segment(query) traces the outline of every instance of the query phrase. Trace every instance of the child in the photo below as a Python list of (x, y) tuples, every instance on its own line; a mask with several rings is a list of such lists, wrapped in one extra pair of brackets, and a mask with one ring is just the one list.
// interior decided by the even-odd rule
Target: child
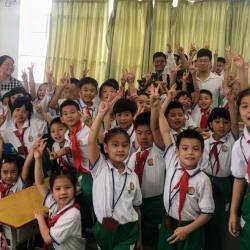
[(130, 170), (124, 163), (128, 155), (129, 151), (130, 139), (126, 131), (120, 128), (114, 128), (106, 133), (104, 143), (104, 148), (107, 158), (100, 154), (99, 147), (97, 143), (97, 137), (104, 117), (109, 110), (110, 106), (106, 103), (102, 102), (99, 107), (97, 116), (91, 128), (88, 140), (89, 158), (91, 166), (91, 173), (94, 179), (93, 186), (93, 200), (94, 208), (97, 220), (94, 230), (94, 234), (98, 244), (101, 249), (109, 250), (116, 249), (133, 249), (138, 238), (139, 230), (137, 207), (141, 205), (141, 193), (138, 179), (135, 173)]
[(191, 116), (192, 110), (192, 97), (190, 93), (186, 91), (180, 91), (176, 96), (176, 101), (180, 102), (182, 105), (184, 109), (185, 113), (185, 117), (186, 121), (185, 123), (185, 127), (189, 129), (195, 129), (197, 127), (193, 120)]
[(200, 171), (198, 164), (201, 158), (204, 147), (204, 142), (202, 137), (196, 130), (185, 130), (178, 135), (176, 143), (176, 150), (173, 146), (169, 131), (169, 127), (162, 112), (160, 115), (160, 128), (164, 143), (166, 147), (165, 161), (167, 169), (164, 192), (164, 203), (167, 214), (165, 219), (162, 224), (159, 238), (158, 249), (177, 249), (200, 250), (203, 246), (203, 239), (204, 235), (202, 226), (208, 222), (214, 210), (214, 204), (212, 194), (212, 187), (209, 179), (204, 173)]
[(111, 97), (110, 96), (114, 94), (118, 91), (119, 87), (118, 83), (113, 79), (109, 79), (105, 81), (100, 87), (99, 92), (99, 96), (101, 101), (109, 101), (107, 100)]
[(11, 143), (20, 156), (24, 159), (28, 154), (28, 152), (31, 148), (35, 140), (42, 135), (47, 134), (47, 126), (46, 122), (36, 118), (32, 117), (33, 108), (30, 100), (26, 97), (17, 98), (11, 106), (11, 114), (12, 118), (10, 122), (9, 127), (5, 128), (6, 129), (1, 128), (1, 135), (3, 139), (4, 143)]
[(154, 119), (150, 118), (150, 112), (144, 112), (137, 116), (134, 123), (136, 136), (139, 147), (137, 152), (133, 153), (128, 162), (128, 166), (131, 170), (135, 171), (138, 176), (140, 183), (142, 192), (143, 202), (141, 207), (142, 229), (142, 244), (145, 249), (156, 249), (159, 235), (159, 227), (162, 221), (164, 215), (163, 194), (165, 175), (165, 163), (163, 159), (163, 151), (158, 146), (154, 144), (154, 128), (150, 129), (150, 122), (155, 123)]
[(231, 194), (232, 186), (230, 164), (231, 166), (231, 154), (233, 145), (235, 141), (234, 138), (238, 136), (238, 128), (236, 120), (236, 116), (234, 110), (234, 102), (230, 103), (231, 118), (229, 111), (223, 108), (216, 108), (211, 111), (208, 120), (208, 124), (213, 133), (205, 142), (205, 147), (201, 169), (207, 174), (211, 181), (213, 189), (213, 196), (215, 203), (215, 213), (213, 217), (206, 226), (205, 240), (206, 239), (205, 249), (210, 250), (221, 250), (223, 247), (223, 241), (225, 230), (225, 226), (227, 222), (229, 213), (229, 206), (231, 198)]
[(201, 91), (200, 89), (200, 94), (199, 98), (198, 105), (196, 105), (192, 111), (191, 117), (192, 116), (194, 122), (199, 129), (200, 127), (200, 130), (201, 132), (206, 130), (207, 128), (207, 121), (209, 114), (211, 110), (211, 106), (213, 102), (212, 95), (212, 93), (208, 90), (202, 89)]
[(60, 108), (61, 122), (67, 126), (68, 130), (65, 134), (65, 139), (64, 150), (66, 147), (65, 154), (69, 153), (66, 148), (69, 148), (72, 156), (73, 165), (77, 171), (79, 184), (83, 192), (84, 201), (83, 202), (84, 209), (87, 208), (84, 214), (84, 218), (86, 215), (86, 220), (84, 220), (87, 226), (92, 226), (93, 222), (92, 220), (93, 216), (92, 211), (92, 184), (93, 180), (89, 168), (89, 159), (87, 143), (88, 144), (89, 127), (82, 123), (81, 119), (81, 115), (79, 105), (75, 102), (71, 100), (66, 100), (61, 104)]
[(65, 134), (67, 130), (67, 127), (61, 121), (60, 117), (56, 117), (51, 121), (50, 126), (50, 132), (51, 136), (54, 141), (52, 148), (52, 152), (50, 152), (52, 159), (56, 159), (58, 164), (61, 168), (68, 168), (70, 167), (72, 163), (72, 159), (70, 153), (70, 149), (66, 147), (64, 147), (65, 145)]
[(34, 212), (35, 218), (37, 219), (41, 235), (46, 245), (50, 245), (53, 244), (54, 249), (67, 250), (76, 249), (80, 250), (85, 249), (85, 240), (81, 236), (81, 217), (79, 207), (75, 202), (74, 198), (76, 193), (76, 189), (77, 179), (71, 171), (67, 170), (59, 170), (50, 177), (50, 192), (44, 181), (41, 156), (46, 145), (45, 140), (40, 140), (34, 150), (35, 164), (35, 183), (44, 200), (44, 204), (49, 210), (49, 220), (47, 225), (43, 211), (39, 210)]
[(130, 151), (128, 156), (130, 156), (135, 150), (135, 133), (133, 121), (134, 115), (135, 115), (137, 110), (136, 103), (133, 101), (126, 99), (122, 98), (117, 101), (116, 102), (113, 107), (113, 112), (117, 126), (125, 130), (128, 134), (130, 138)]
[(80, 100), (79, 104), (81, 112), (84, 113), (87, 118), (90, 122), (89, 126), (91, 126), (91, 124), (95, 118), (97, 112), (97, 108), (93, 101), (95, 97), (97, 94), (98, 83), (97, 82), (94, 78), (89, 77), (85, 77), (80, 80)]
[[(234, 177), (233, 191), (230, 211), (229, 226), (229, 232), (235, 237), (240, 236), (240, 250), (249, 250), (250, 226), (250, 198), (249, 194), (250, 190), (250, 160), (249, 162), (250, 156), (249, 144), (250, 138), (250, 88), (249, 88), (242, 91), (238, 96), (237, 101), (237, 105), (241, 118), (245, 125), (244, 130), (242, 135), (235, 143), (232, 150), (231, 170)], [(239, 230), (238, 225), (238, 212), (241, 204), (241, 231)]]

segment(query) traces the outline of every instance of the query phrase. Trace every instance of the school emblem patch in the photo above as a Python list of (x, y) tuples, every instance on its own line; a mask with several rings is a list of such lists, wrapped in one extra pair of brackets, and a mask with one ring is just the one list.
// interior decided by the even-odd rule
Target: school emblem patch
[(78, 143), (78, 145), (82, 146), (83, 145), (83, 141), (81, 140), (79, 140)]
[(151, 158), (147, 160), (147, 162), (149, 166), (153, 166), (154, 164), (154, 162), (152, 158)]
[(222, 150), (223, 152), (227, 152), (228, 150), (228, 149), (227, 145), (223, 144), (222, 146)]
[(130, 189), (131, 191), (134, 190), (135, 187), (133, 182), (130, 182)]
[(29, 136), (28, 139), (29, 142), (32, 142), (33, 141), (33, 137), (31, 136)]
[(195, 188), (193, 187), (188, 187), (188, 189), (187, 193), (191, 195), (193, 195), (195, 192)]

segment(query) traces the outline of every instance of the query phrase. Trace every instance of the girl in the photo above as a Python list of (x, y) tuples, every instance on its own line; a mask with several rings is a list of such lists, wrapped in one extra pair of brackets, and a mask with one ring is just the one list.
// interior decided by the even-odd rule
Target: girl
[[(237, 102), (238, 110), (240, 114), (241, 118), (245, 125), (244, 130), (242, 135), (235, 143), (232, 150), (232, 154), (231, 169), (234, 179), (232, 199), (230, 211), (229, 226), (229, 232), (235, 237), (240, 236), (240, 250), (249, 250), (250, 226), (250, 184), (250, 119), (250, 88), (244, 90), (238, 95)], [(241, 203), (241, 223), (242, 231), (238, 227), (238, 211)], [(241, 202), (243, 197), (243, 202)]]
[[(102, 154), (101, 156), (97, 140), (98, 134), (104, 117), (108, 112), (110, 107), (108, 103), (102, 102), (99, 107), (98, 113), (90, 131), (88, 141), (89, 158), (91, 166), (91, 172), (93, 179), (93, 200), (94, 210), (97, 218), (97, 222), (94, 228), (94, 234), (98, 244), (101, 249), (109, 250), (114, 249), (133, 249), (138, 237), (139, 229), (138, 221), (139, 217), (136, 211), (140, 212), (136, 207), (140, 206), (142, 201), (142, 197), (137, 176), (124, 164), (124, 160), (128, 157), (130, 141), (128, 134), (122, 128), (113, 128), (105, 135), (104, 144), (104, 150), (107, 156), (107, 160)], [(138, 240), (138, 247), (142, 244)]]
[(67, 250), (85, 250), (85, 239), (81, 237), (81, 217), (79, 207), (75, 202), (74, 198), (76, 193), (76, 186), (77, 180), (75, 175), (71, 172), (67, 170), (60, 170), (54, 173), (50, 178), (50, 192), (44, 181), (42, 166), (42, 154), (46, 145), (45, 140), (38, 140), (37, 145), (34, 150), (35, 166), (35, 183), (44, 200), (44, 204), (49, 210), (49, 220), (47, 225), (44, 214), (40, 209), (34, 212), (36, 220), (37, 219), (41, 235), (46, 245), (50, 245), (53, 244), (54, 249)]
[(12, 118), (8, 127), (4, 129), (1, 128), (0, 132), (3, 139), (4, 143), (11, 143), (20, 156), (24, 159), (28, 154), (28, 150), (30, 150), (36, 138), (37, 138), (47, 132), (47, 126), (46, 122), (33, 117), (31, 117), (33, 110), (32, 105), (30, 101), (27, 97), (20, 97), (16, 99), (11, 107), (11, 118)]

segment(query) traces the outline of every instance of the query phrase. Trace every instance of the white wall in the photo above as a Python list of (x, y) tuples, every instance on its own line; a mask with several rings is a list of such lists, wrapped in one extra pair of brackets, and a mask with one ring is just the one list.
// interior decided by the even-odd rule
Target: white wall
[(8, 7), (5, 6), (5, 0), (0, 0), (0, 55), (2, 55), (6, 54), (14, 58), (16, 67), (15, 68), (14, 76), (17, 76), (18, 54), (19, 40), (19, 31), (20, 9), (20, 0), (18, 0), (12, 5)]

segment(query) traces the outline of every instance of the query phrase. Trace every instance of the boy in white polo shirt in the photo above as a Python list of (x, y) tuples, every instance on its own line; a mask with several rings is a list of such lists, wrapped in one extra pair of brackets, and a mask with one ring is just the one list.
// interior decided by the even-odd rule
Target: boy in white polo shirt
[[(137, 151), (131, 156), (128, 163), (128, 167), (136, 173), (139, 179), (142, 192), (143, 202), (141, 207), (142, 243), (144, 249), (156, 249), (159, 235), (159, 227), (165, 214), (163, 202), (163, 192), (165, 177), (165, 163), (163, 157), (163, 150), (160, 149), (159, 146), (154, 144), (154, 133), (155, 121), (153, 116), (151, 120), (150, 112), (143, 112), (137, 116), (134, 122), (136, 137), (139, 147)], [(149, 127), (151, 122), (153, 125), (152, 129)], [(158, 121), (156, 121), (157, 125)]]
[(204, 141), (202, 137), (197, 131), (191, 130), (185, 130), (178, 135), (176, 143), (176, 149), (173, 145), (168, 124), (161, 110), (159, 121), (162, 138), (166, 147), (165, 157), (166, 167), (166, 176), (164, 192), (164, 204), (167, 214), (167, 215), (162, 225), (158, 245), (158, 249), (179, 249), (198, 250), (202, 249), (204, 243), (203, 240), (204, 234), (202, 226), (208, 222), (214, 210), (214, 203), (212, 195), (212, 189), (210, 179), (202, 172), (201, 172), (198, 164), (201, 158), (204, 147)]
[(100, 248), (104, 250), (122, 249), (126, 250), (133, 249), (138, 239), (137, 247), (140, 247), (140, 239), (138, 241), (139, 228), (138, 217), (139, 209), (137, 207), (141, 205), (142, 198), (138, 178), (135, 173), (124, 164), (124, 160), (128, 157), (130, 143), (130, 139), (126, 131), (120, 128), (113, 128), (106, 133), (104, 140), (104, 149), (106, 156), (101, 155), (97, 139), (104, 117), (109, 112), (110, 104), (102, 102), (99, 106), (98, 114), (90, 130), (88, 141), (89, 159), (92, 166), (91, 173), (93, 177), (93, 200), (94, 208), (97, 220), (94, 230), (95, 237)]

